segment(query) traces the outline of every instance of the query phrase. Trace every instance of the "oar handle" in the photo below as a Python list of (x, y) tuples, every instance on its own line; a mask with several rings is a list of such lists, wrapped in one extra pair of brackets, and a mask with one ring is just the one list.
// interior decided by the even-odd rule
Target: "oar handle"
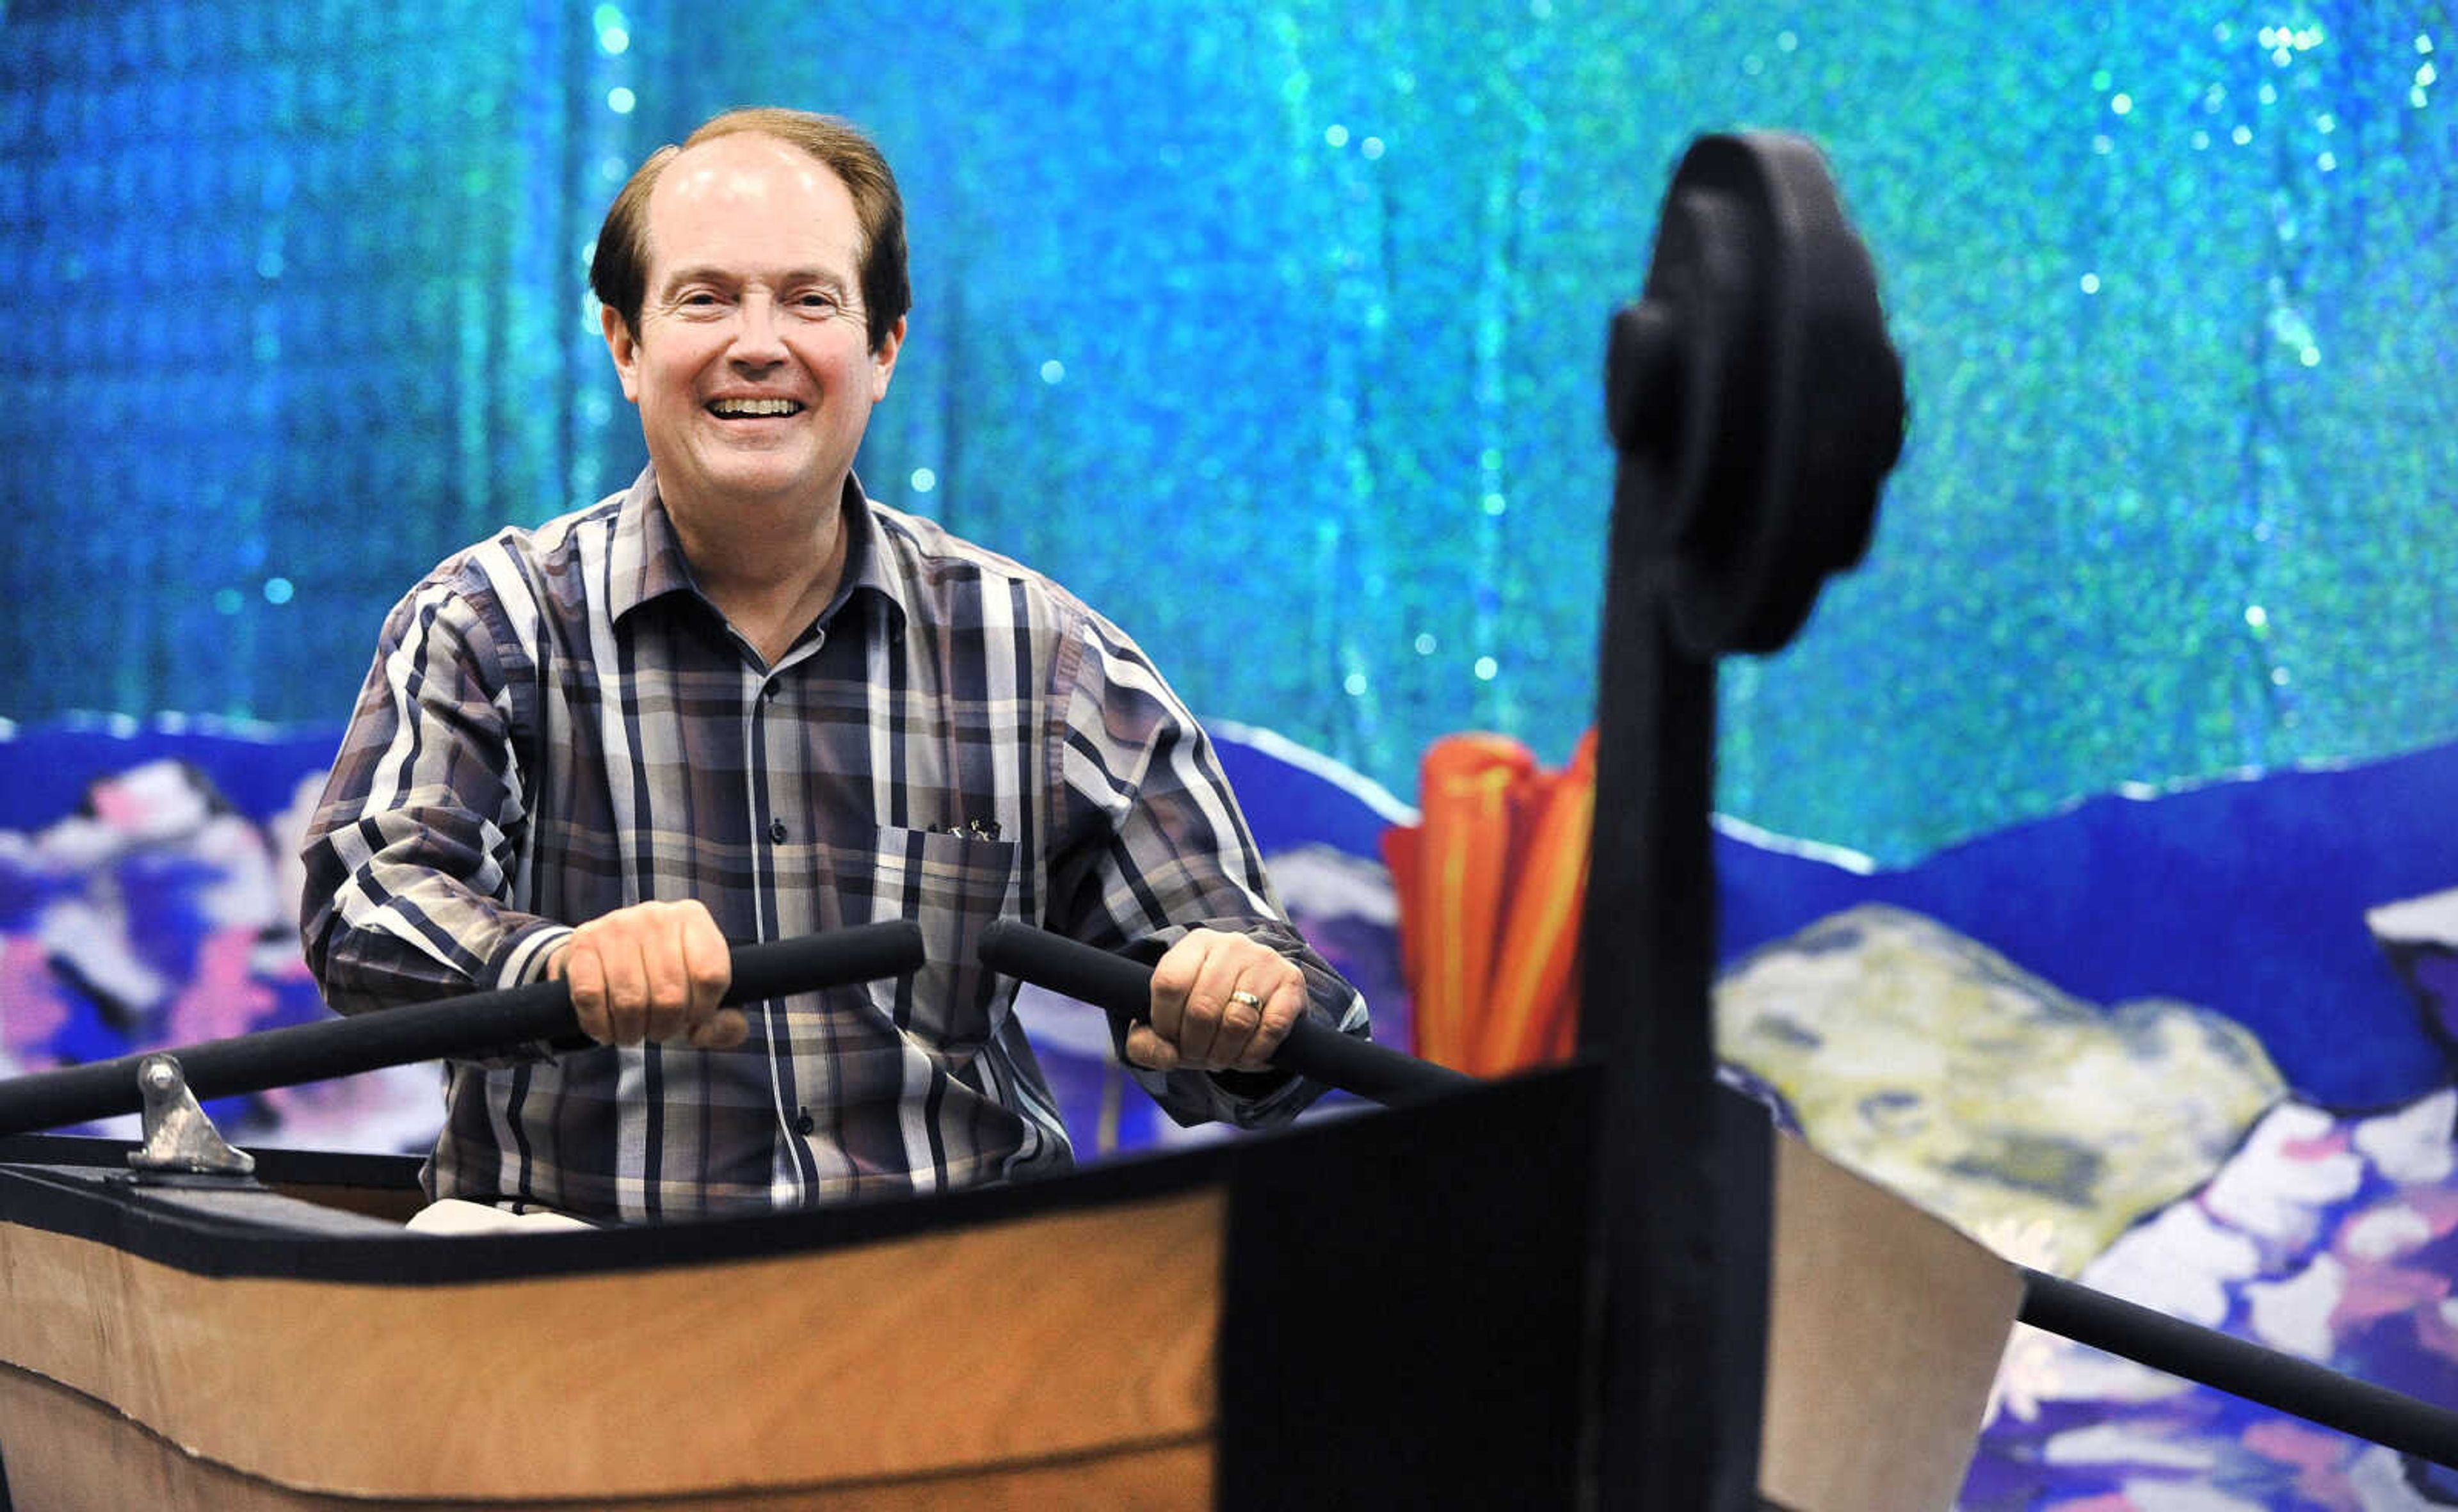
[[(476, 1056), (578, 1033), (568, 987), (559, 980), (251, 1033), (174, 1050), (190, 1089), (200, 1099), (246, 1093), (450, 1056)], [(924, 963), (922, 933), (910, 920), (840, 928), (796, 939), (733, 947), (727, 1004), (749, 1002), (905, 974)], [(142, 1109), (136, 1071), (142, 1054), (0, 1081), (0, 1136), (36, 1131)]]
[[(985, 926), (977, 948), (981, 962), (992, 969), (1096, 1006), (1122, 1023), (1146, 1017), (1150, 1006), (1152, 968), (1131, 960), (1012, 920), (997, 920)], [(1474, 1084), (1475, 1078), (1343, 1033), (1302, 1016), (1271, 1057), (1270, 1065), (1373, 1102), (1385, 1104), (1436, 1095)]]

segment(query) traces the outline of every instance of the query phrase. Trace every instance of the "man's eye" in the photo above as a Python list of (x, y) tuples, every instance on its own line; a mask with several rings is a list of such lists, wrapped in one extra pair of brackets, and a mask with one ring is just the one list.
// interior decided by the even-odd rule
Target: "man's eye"
[(833, 312), (838, 306), (838, 300), (833, 295), (823, 293), (806, 293), (800, 297), (798, 302), (801, 308), (810, 312), (821, 313)]

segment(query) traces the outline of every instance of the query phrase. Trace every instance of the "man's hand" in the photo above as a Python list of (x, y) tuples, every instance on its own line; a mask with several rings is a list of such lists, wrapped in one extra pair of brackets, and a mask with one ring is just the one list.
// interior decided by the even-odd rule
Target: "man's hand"
[(549, 963), (549, 975), (567, 982), (580, 1028), (598, 1043), (630, 1046), (686, 1038), (694, 1048), (721, 1049), (738, 1046), (747, 1037), (748, 1024), (739, 1009), (719, 1006), (731, 979), (728, 945), (703, 904), (695, 900), (677, 902), (648, 901), (621, 908), (579, 926)]
[(1153, 969), (1149, 1021), (1132, 1026), (1124, 1044), (1127, 1060), (1152, 1070), (1262, 1070), (1306, 1005), (1305, 979), (1300, 969), (1268, 946), (1239, 935), (1198, 928), (1171, 947)]

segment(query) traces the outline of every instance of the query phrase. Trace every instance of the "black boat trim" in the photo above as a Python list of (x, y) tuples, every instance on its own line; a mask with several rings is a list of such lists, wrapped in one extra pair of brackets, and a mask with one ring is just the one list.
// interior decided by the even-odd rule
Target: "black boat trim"
[[(1100, 1209), (1229, 1185), (1247, 1167), (1281, 1170), (1321, 1158), (1339, 1164), (1336, 1125), (1354, 1119), (1400, 1119), (1416, 1128), (1477, 1120), (1474, 1107), (1499, 1117), (1499, 1106), (1560, 1096), (1564, 1082), (1593, 1074), (1567, 1067), (1465, 1092), (1470, 1106), (1359, 1109), (1281, 1130), (1104, 1162), (1035, 1181), (914, 1197), (890, 1197), (810, 1210), (576, 1231), (442, 1236), (409, 1232), (347, 1236), (287, 1232), (260, 1221), (174, 1210), (118, 1175), (128, 1143), (60, 1136), (13, 1136), (0, 1142), (0, 1222), (84, 1239), (196, 1275), (416, 1286), (614, 1272), (658, 1265), (723, 1263), (862, 1245), (998, 1222)], [(399, 1187), (418, 1167), (415, 1157), (258, 1150), (258, 1178), (266, 1185)]]

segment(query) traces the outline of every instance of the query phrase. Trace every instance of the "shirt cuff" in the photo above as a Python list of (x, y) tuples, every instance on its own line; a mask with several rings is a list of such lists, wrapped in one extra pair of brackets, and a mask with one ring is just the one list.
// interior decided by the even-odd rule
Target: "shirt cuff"
[(576, 932), (571, 926), (542, 922), (512, 936), (504, 948), (493, 974), (495, 987), (510, 988), (550, 980), (548, 967), (557, 950)]

